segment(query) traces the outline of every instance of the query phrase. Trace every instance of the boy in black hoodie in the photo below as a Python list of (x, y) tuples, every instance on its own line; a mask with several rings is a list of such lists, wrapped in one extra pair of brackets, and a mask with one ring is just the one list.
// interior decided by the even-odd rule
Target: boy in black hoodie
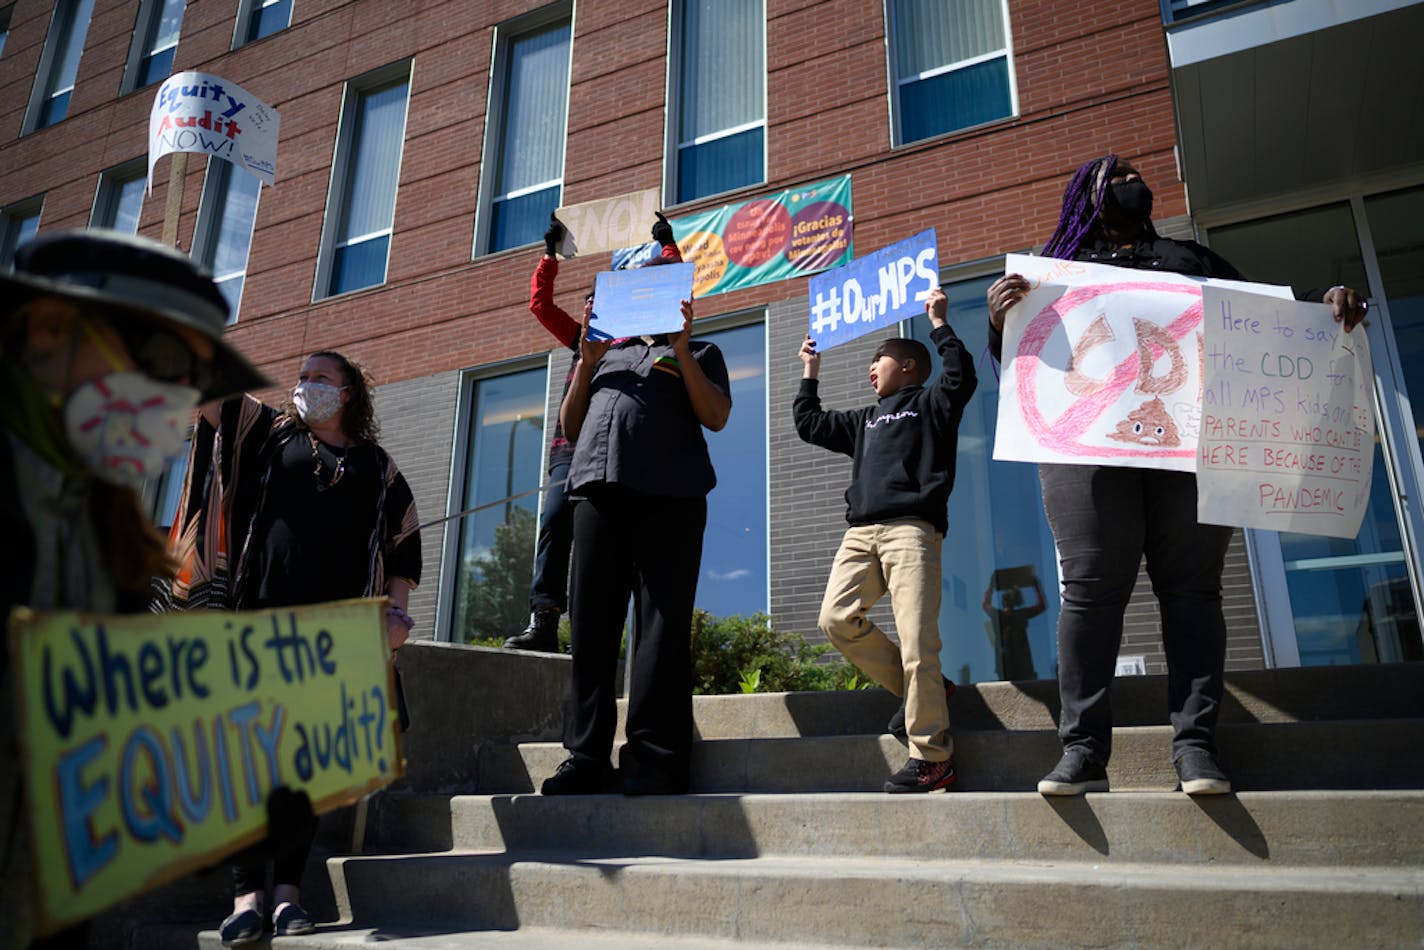
[[(923, 386), (931, 372), (929, 349), (914, 339), (889, 339), (879, 346), (870, 366), (869, 380), (879, 399), (874, 406), (852, 411), (823, 411), (817, 392), (820, 357), (809, 335), (802, 345), (803, 379), (793, 407), (796, 430), (804, 441), (853, 457), (852, 480), (846, 492), (848, 528), (833, 564), (817, 625), (843, 655), (881, 685), (904, 699), (910, 758), (883, 787), (888, 792), (929, 792), (946, 788), (955, 781), (946, 699), (954, 686), (940, 674), (938, 618), (941, 586), (941, 545), (947, 526), (947, 502), (954, 480), (958, 430), (964, 407), (977, 385), (973, 361), (946, 321), (947, 299), (938, 287), (926, 299), (926, 313), (932, 325), (931, 339), (943, 362), (943, 373), (931, 388)], [(870, 608), (888, 591), (901, 644), (897, 645), (866, 616)]]

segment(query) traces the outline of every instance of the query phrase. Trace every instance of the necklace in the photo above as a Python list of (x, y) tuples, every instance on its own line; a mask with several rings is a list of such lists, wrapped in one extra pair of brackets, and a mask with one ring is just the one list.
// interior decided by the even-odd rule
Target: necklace
[(309, 431), (308, 436), (311, 445), (314, 462), (314, 468), (313, 472), (317, 492), (323, 492), (337, 484), (345, 473), (345, 462), (344, 453), (337, 456), (337, 462), (330, 479), (323, 482), (323, 462), (318, 448), (319, 440)]

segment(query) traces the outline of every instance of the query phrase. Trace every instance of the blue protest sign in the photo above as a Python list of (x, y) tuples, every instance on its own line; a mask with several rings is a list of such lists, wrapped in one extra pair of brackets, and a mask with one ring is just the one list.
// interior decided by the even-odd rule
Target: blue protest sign
[(930, 229), (864, 257), (811, 278), (808, 285), (810, 308), (809, 333), (821, 351), (914, 316), (923, 311), (923, 302), (940, 281), (935, 230)]
[(631, 270), (601, 272), (596, 276), (594, 309), (590, 321), (590, 339), (611, 339), (680, 331), (683, 323), (680, 307), (682, 299), (691, 299), (695, 266), (689, 263), (649, 266)]

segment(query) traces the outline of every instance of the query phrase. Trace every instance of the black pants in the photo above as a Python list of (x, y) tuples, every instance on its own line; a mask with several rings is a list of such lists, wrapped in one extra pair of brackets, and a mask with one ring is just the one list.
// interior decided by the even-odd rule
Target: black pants
[[(573, 540), (573, 502), (567, 496), (563, 486), (546, 491), (538, 531), (534, 572), (530, 592), (530, 612), (553, 609), (563, 613), (567, 608), (567, 594), (571, 547)], [(551, 467), (548, 473), (548, 481), (560, 481), (567, 478), (570, 463), (562, 462)]]
[(1226, 631), (1221, 602), (1221, 581), (1226, 549), (1234, 529), (1196, 522), (1196, 478), (1190, 473), (1106, 466), (1041, 464), (1039, 468), (1044, 507), (1057, 544), (1063, 581), (1063, 602), (1058, 629), (1061, 712), (1059, 734), (1065, 748), (1082, 747), (1106, 764), (1111, 752), (1112, 724), (1110, 692), (1123, 630), (1123, 617), (1143, 555), (1159, 607), (1168, 669), (1169, 718), (1174, 729), (1173, 757), (1192, 747), (1215, 751), (1214, 735), (1223, 689)]
[(265, 892), (267, 863), (273, 864), (273, 885), (300, 886), (319, 824), (303, 791), (293, 794), (286, 786), (271, 793), (268, 800), (268, 833), (264, 840), (238, 853), (233, 860), (234, 893), (239, 896), (254, 892)]
[(575, 506), (571, 617), (572, 641), (572, 693), (565, 723), (565, 746), (579, 762), (608, 764), (616, 726), (616, 677), (618, 650), (630, 592), (636, 604), (626, 744), (620, 764), (628, 774), (640, 773), (673, 786), (686, 785), (689, 776), (692, 721), (691, 623), (706, 519), (706, 498), (677, 498), (649, 495), (612, 485), (598, 485)]

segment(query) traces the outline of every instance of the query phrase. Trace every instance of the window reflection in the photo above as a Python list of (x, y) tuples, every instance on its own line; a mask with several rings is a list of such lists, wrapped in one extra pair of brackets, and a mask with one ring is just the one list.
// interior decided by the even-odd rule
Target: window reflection
[[(527, 622), (537, 528), (538, 495), (531, 495), (467, 516), (461, 520), (452, 640), (463, 643), (474, 639), (503, 638), (519, 633)], [(540, 368), (479, 380), (472, 385), (469, 441), (461, 509), (491, 503), (537, 487), (541, 484), (547, 370)]]
[[(985, 294), (996, 275), (944, 285), (949, 301), (948, 321), (977, 363), (978, 387), (961, 421), (955, 484), (949, 503), (949, 526), (943, 549), (942, 605), (939, 621), (943, 646), (941, 657), (946, 675), (963, 684), (1000, 679), (1052, 678), (1057, 672), (1056, 628), (1059, 605), (1056, 556), (1052, 536), (1043, 513), (1036, 467), (1028, 464), (994, 461), (992, 455), (999, 396), (998, 369), (988, 351)], [(918, 318), (908, 323), (908, 335), (930, 346), (928, 319)], [(936, 353), (935, 369), (928, 386), (941, 375)]]
[(764, 324), (756, 324), (697, 336), (720, 347), (728, 369), (734, 407), (726, 427), (720, 433), (705, 432), (718, 484), (708, 498), (708, 511), (696, 605), (716, 616), (745, 615), (767, 611), (768, 581), (767, 550), (767, 403)]

